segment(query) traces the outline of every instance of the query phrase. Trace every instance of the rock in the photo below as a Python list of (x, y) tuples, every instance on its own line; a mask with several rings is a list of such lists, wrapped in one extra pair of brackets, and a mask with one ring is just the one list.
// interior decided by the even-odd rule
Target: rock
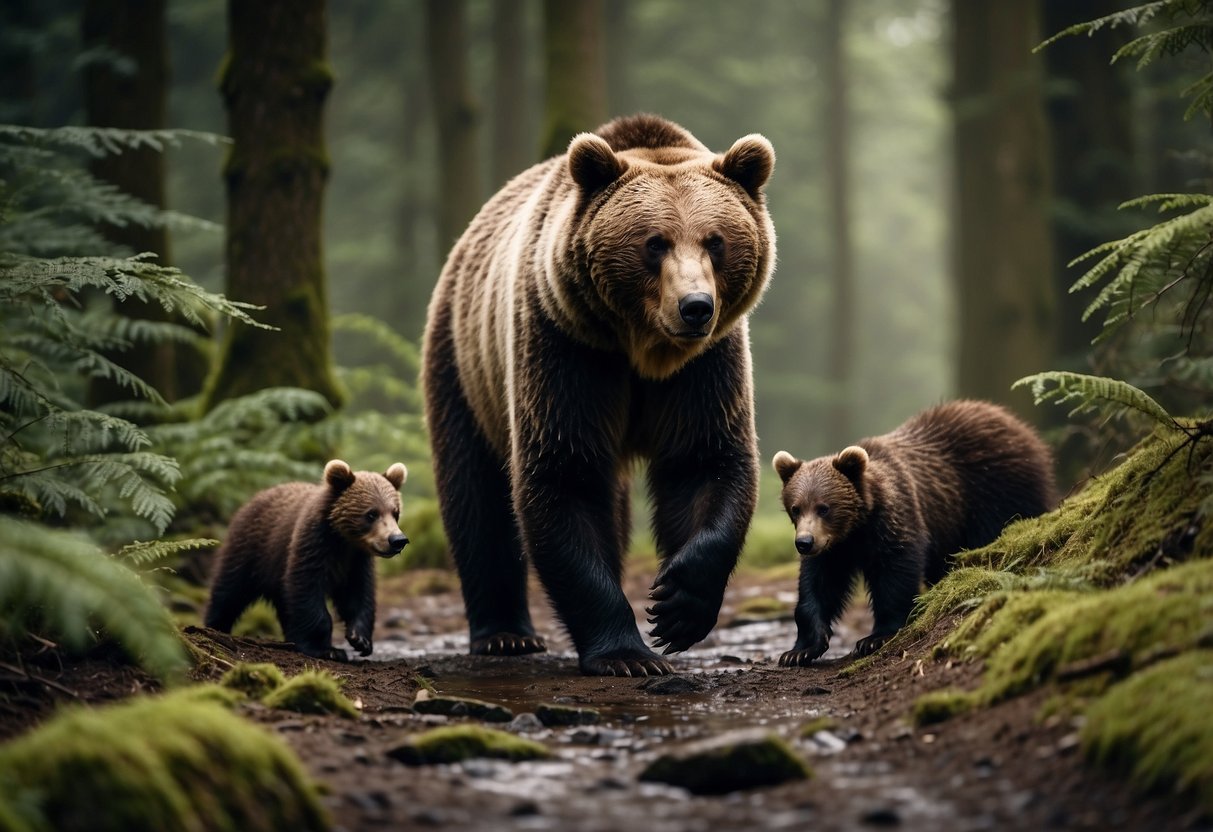
[(535, 710), (535, 716), (545, 727), (559, 727), (596, 724), (600, 718), (599, 712), (591, 708), (572, 707), (560, 705), (539, 705)]
[(659, 695), (667, 695), (699, 692), (704, 689), (704, 683), (698, 680), (682, 676), (673, 675), (669, 676), (651, 677), (640, 684), (638, 688), (652, 694)]
[(802, 691), (801, 696), (817, 696), (828, 695), (831, 691), (831, 689), (820, 686), (810, 686)]
[(464, 716), (489, 722), (510, 722), (514, 717), (513, 712), (503, 706), (475, 699), (434, 695), (423, 689), (418, 692), (413, 708), (417, 713), (448, 716)]
[(811, 769), (784, 741), (775, 735), (759, 731), (744, 731), (730, 733), (686, 745), (675, 752), (663, 755), (646, 767), (640, 776), (640, 780), (666, 783), (683, 788), (694, 794), (721, 794), (753, 788), (776, 785), (793, 780), (803, 780), (811, 777)]
[(882, 806), (872, 808), (864, 811), (860, 818), (860, 822), (865, 825), (882, 826), (893, 826), (901, 824), (901, 818), (898, 812), (894, 808)]
[(528, 733), (543, 730), (543, 724), (535, 714), (530, 712), (524, 712), (514, 717), (507, 727), (508, 730), (517, 733)]
[(506, 759), (513, 762), (549, 758), (551, 754), (547, 747), (539, 743), (486, 727), (465, 724), (442, 727), (409, 737), (400, 745), (387, 751), (387, 756), (404, 764), (414, 766), (461, 762), (465, 760), (480, 758)]

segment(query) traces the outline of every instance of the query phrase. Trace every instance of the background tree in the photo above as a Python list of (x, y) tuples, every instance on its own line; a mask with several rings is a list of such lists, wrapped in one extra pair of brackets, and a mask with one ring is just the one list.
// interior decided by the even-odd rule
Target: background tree
[(491, 186), (494, 190), (513, 176), (537, 161), (531, 127), (533, 121), (529, 111), (530, 97), (527, 89), (526, 58), (528, 44), (524, 16), (527, 5), (525, 0), (499, 0), (492, 5), (493, 85), (492, 103)]
[(438, 248), (443, 258), (481, 205), (480, 168), (477, 141), (479, 114), (468, 79), (465, 4), (463, 0), (426, 0), (426, 44), (432, 103), (437, 135), (438, 175)]
[[(1046, 210), (1050, 200), (1049, 138), (1043, 112), (1039, 60), (1030, 52), (1041, 40), (1037, 0), (1005, 0), (996, 4), (952, 0), (955, 191), (953, 226), (954, 267), (959, 325), (957, 394), (1005, 401), (1013, 381), (1051, 365), (1055, 349), (1056, 309), (1051, 239)], [(1010, 401), (1025, 418), (1037, 420), (1040, 414), (1022, 392)]]
[(267, 0), (263, 2), (229, 2), (229, 48), (220, 79), (233, 145), (224, 169), (228, 192), (227, 245), (227, 296), (266, 307), (257, 318), (279, 330), (272, 332), (233, 322), (225, 334), (218, 371), (208, 390), (207, 406), (268, 387), (298, 387), (316, 391), (335, 404), (341, 400), (331, 358), (328, 307), (321, 243), (322, 198), (329, 165), (323, 133), (323, 108), (334, 78), (326, 60), (326, 10), (324, 0)]
[[(83, 74), (86, 123), (99, 127), (154, 130), (166, 128), (165, 114), (169, 72), (165, 28), (165, 0), (141, 0), (133, 3), (114, 0), (86, 0), (82, 17), (82, 43), (88, 59)], [(168, 402), (198, 393), (209, 369), (209, 356), (195, 344), (185, 340), (136, 343), (106, 354), (154, 387)], [(164, 154), (148, 146), (93, 159), (92, 171), (100, 179), (158, 209), (166, 207)], [(149, 224), (129, 222), (122, 225), (104, 224), (105, 237), (129, 254), (152, 252), (163, 265), (171, 262), (167, 227), (163, 223)], [(182, 320), (166, 312), (159, 304), (133, 301), (121, 305), (121, 313), (128, 317), (149, 320)], [(89, 401), (99, 403), (130, 398), (128, 391), (106, 379), (93, 379)], [(98, 302), (112, 303), (107, 297)]]
[(602, 0), (544, 0), (545, 111), (540, 156), (545, 158), (564, 153), (571, 138), (579, 132), (591, 130), (607, 120), (606, 101), (606, 66), (603, 50), (603, 13)]

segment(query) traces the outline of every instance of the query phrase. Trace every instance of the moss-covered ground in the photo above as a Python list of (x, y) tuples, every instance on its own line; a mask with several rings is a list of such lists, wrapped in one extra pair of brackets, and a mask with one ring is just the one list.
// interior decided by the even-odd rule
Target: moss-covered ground
[(1162, 428), (1136, 448), (1117, 468), (1098, 478), (1046, 516), (1011, 524), (992, 545), (959, 554), (955, 570), (920, 598), (914, 622), (891, 644), (893, 649), (934, 632), (936, 659), (982, 661), (984, 669), (976, 689), (938, 691), (918, 699), (912, 717), (917, 724), (927, 724), (1043, 688), (1053, 691), (1048, 702), (1085, 714), (1084, 747), (1092, 760), (1122, 772), (1144, 790), (1170, 789), (1194, 795), (1206, 808), (1213, 807), (1213, 573), (1213, 524), (1209, 519), (1213, 441), (1188, 442), (1185, 433)]

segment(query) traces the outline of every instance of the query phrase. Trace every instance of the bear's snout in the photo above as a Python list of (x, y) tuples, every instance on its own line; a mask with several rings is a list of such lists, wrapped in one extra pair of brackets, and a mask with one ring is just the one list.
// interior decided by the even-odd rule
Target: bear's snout
[(808, 555), (812, 553), (814, 548), (814, 537), (810, 534), (796, 536), (795, 545), (798, 552), (802, 555)]
[(409, 542), (407, 536), (401, 532), (395, 532), (388, 537), (388, 549), (391, 555), (398, 554)]
[(714, 314), (714, 304), (711, 296), (703, 292), (692, 292), (682, 297), (678, 303), (679, 314), (684, 322), (697, 329), (703, 328), (712, 318)]

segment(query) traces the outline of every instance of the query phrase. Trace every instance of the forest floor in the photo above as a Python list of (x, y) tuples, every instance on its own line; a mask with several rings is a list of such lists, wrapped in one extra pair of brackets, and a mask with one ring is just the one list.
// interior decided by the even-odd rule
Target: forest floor
[[(187, 629), (188, 639), (217, 658), (197, 674), (216, 678), (235, 661), (272, 661), (289, 674), (319, 664), (343, 680), (345, 693), (361, 707), (360, 719), (292, 714), (254, 704), (241, 706), (244, 714), (286, 740), (315, 779), (337, 829), (564, 830), (850, 829), (894, 826), (905, 829), (1209, 829), (1210, 818), (1163, 797), (1139, 798), (1124, 784), (1084, 764), (1071, 718), (1038, 718), (1044, 694), (1029, 695), (924, 728), (912, 727), (908, 713), (919, 694), (947, 687), (972, 688), (980, 675), (976, 665), (934, 662), (930, 657), (931, 638), (849, 676), (841, 674), (852, 646), (871, 626), (866, 606), (854, 606), (840, 625), (824, 660), (807, 669), (779, 669), (776, 659), (794, 641), (794, 581), (741, 573), (730, 585), (718, 628), (701, 644), (673, 659), (678, 675), (660, 680), (583, 677), (577, 671), (575, 656), (538, 591), (532, 595), (537, 628), (548, 638), (549, 654), (510, 658), (468, 657), (461, 597), (451, 581), (413, 572), (381, 582), (376, 650), (372, 658), (344, 664), (311, 660), (273, 643)], [(526, 715), (544, 703), (597, 709), (601, 718), (594, 724), (550, 729), (525, 716), (497, 725), (544, 744), (555, 752), (550, 760), (535, 762), (472, 760), (460, 764), (408, 767), (386, 755), (407, 736), (437, 725), (468, 720), (413, 712), (414, 697), (423, 684), (438, 694), (482, 699)], [(814, 769), (811, 780), (711, 797), (696, 797), (679, 788), (638, 780), (638, 774), (650, 760), (689, 741), (750, 728), (781, 735)], [(46, 652), (23, 657), (22, 666), (0, 665), (0, 738), (11, 736), (44, 719), (54, 704), (75, 699), (99, 703), (155, 688), (142, 674), (109, 655), (62, 663)], [(768, 620), (748, 620), (742, 611), (756, 598), (776, 598), (788, 612)], [(639, 617), (650, 575), (631, 574), (627, 585)], [(821, 719), (819, 729), (805, 736), (802, 727)]]

